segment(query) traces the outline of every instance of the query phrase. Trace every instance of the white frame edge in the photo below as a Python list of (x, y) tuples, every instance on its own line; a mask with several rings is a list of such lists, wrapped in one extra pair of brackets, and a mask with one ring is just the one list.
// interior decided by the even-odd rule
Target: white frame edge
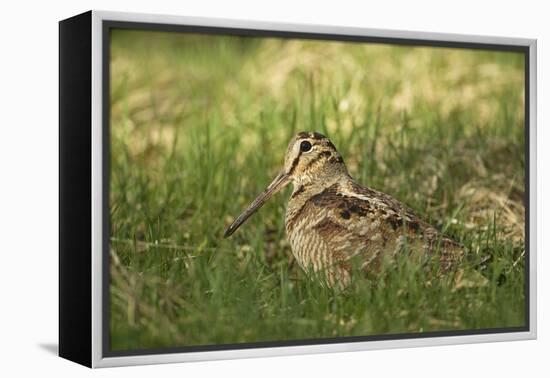
[[(266, 22), (132, 13), (103, 11), (92, 11), (92, 367), (108, 367), (183, 362), (307, 354), (358, 351), (398, 348), (536, 339), (536, 326), (537, 312), (536, 299), (537, 189), (536, 170), (537, 166), (536, 107), (537, 44), (535, 39), (513, 38), (502, 37), (375, 29), (304, 24), (270, 23)], [(165, 24), (173, 24), (281, 31), (318, 33), (340, 35), (352, 35), (387, 38), (401, 38), (451, 42), (485, 43), (507, 45), (517, 45), (529, 47), (530, 60), (529, 77), (530, 92), (529, 125), (530, 211), (529, 215), (530, 233), (529, 269), (530, 287), (529, 299), (530, 307), (530, 331), (526, 332), (503, 333), (376, 341), (354, 342), (297, 346), (259, 348), (196, 352), (153, 354), (135, 356), (103, 357), (102, 348), (102, 218), (102, 109), (102, 24), (104, 20)]]
[(102, 349), (102, 282), (103, 278), (102, 267), (103, 256), (102, 251), (103, 240), (102, 223), (103, 216), (102, 201), (103, 186), (102, 163), (102, 125), (103, 121), (102, 78), (103, 69), (102, 64), (102, 17), (100, 12), (92, 11), (91, 23), (92, 33), (92, 39), (91, 43), (92, 49), (92, 83), (91, 87), (92, 93), (92, 130), (91, 134), (92, 140), (91, 152), (92, 156), (92, 176), (91, 180), (92, 190), (91, 204), (92, 208), (92, 242), (91, 264), (92, 270), (92, 293), (91, 297), (92, 319), (92, 330), (91, 363), (92, 367), (101, 367), (103, 358)]

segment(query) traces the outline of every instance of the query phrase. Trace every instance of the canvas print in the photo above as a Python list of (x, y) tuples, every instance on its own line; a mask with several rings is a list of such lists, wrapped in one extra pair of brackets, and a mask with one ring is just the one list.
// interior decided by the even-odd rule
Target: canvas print
[(297, 36), (259, 36), (207, 31), (170, 32), (114, 28), (109, 36), (109, 166), (108, 189), (109, 229), (107, 312), (108, 348), (113, 354), (140, 351), (200, 350), (204, 348), (283, 345), (359, 341), (375, 338), (432, 336), (518, 330), (526, 327), (526, 199), (525, 55), (520, 52), (492, 49), (414, 45), (375, 41), (324, 40)]

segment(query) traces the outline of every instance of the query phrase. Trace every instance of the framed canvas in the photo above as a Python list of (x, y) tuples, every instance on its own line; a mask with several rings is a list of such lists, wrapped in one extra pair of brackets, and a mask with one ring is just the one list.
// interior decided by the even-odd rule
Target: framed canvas
[(536, 338), (536, 40), (526, 39), (381, 30), (317, 25), (277, 24), (249, 21), (91, 11), (59, 22), (60, 229), (59, 240), (59, 355), (92, 368), (114, 366), (529, 339)]

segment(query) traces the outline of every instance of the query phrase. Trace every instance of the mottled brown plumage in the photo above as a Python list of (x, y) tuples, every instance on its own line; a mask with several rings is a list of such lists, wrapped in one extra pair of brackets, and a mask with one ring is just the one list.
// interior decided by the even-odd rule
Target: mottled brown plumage
[(266, 189), (233, 223), (226, 231), (225, 236), (229, 236), (270, 197), (289, 183), (293, 184), (294, 189), (288, 203), (285, 220), (287, 236), (295, 259), (306, 272), (319, 272), (329, 285), (347, 286), (350, 281), (354, 265), (368, 273), (377, 273), (383, 258), (390, 257), (405, 250), (420, 256), (437, 254), (442, 271), (450, 269), (462, 256), (463, 251), (461, 245), (440, 233), (421, 219), (409, 208), (387, 194), (358, 185), (349, 174), (342, 158), (330, 140), (321, 134), (314, 132), (300, 132), (289, 143), (283, 170)]

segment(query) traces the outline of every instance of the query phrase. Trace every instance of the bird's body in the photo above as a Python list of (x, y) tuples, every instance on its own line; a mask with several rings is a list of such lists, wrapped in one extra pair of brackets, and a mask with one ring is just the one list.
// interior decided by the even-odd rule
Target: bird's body
[(296, 135), (290, 143), (285, 160), (285, 168), (272, 183), (226, 231), (227, 237), (275, 192), (291, 181), (294, 187), (287, 206), (285, 221), (287, 236), (295, 259), (305, 271), (320, 274), (329, 285), (345, 286), (349, 284), (354, 266), (367, 273), (377, 272), (383, 259), (405, 251), (423, 256), (437, 254), (442, 270), (447, 270), (462, 257), (462, 246), (442, 234), (415, 215), (413, 211), (389, 195), (360, 185), (354, 181), (348, 172), (342, 158), (330, 140), (321, 134), (303, 132)]
[(285, 222), (287, 235), (294, 257), (303, 269), (307, 271), (324, 272), (329, 283), (341, 282), (344, 286), (350, 281), (353, 262), (352, 258), (357, 258), (356, 262), (361, 270), (373, 272), (379, 270), (382, 257), (391, 257), (407, 248), (414, 253), (435, 251), (439, 242), (441, 267), (446, 271), (460, 255), (460, 245), (439, 233), (433, 228), (421, 220), (409, 209), (391, 197), (380, 192), (360, 186), (349, 176), (345, 176), (325, 187), (295, 188), (288, 203)]

